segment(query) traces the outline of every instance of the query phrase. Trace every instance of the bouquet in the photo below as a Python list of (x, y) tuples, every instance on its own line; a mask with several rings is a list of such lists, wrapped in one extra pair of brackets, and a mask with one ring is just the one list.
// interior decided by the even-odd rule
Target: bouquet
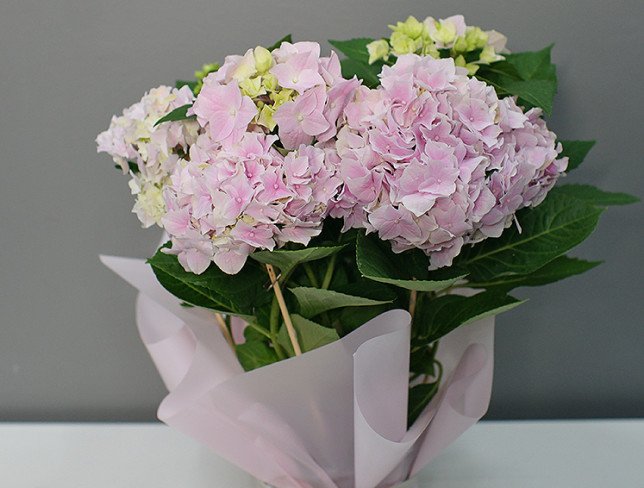
[(166, 241), (149, 261), (104, 257), (106, 263), (141, 291), (136, 311), (140, 332), (170, 392), (159, 409), (159, 417), (215, 449), (220, 454), (275, 487), (391, 487), (414, 475), (437, 453), (484, 414), (489, 401), (492, 375), (493, 317), (523, 303), (509, 294), (514, 288), (542, 285), (587, 271), (600, 263), (571, 258), (565, 254), (591, 234), (606, 206), (633, 203), (636, 198), (586, 185), (558, 183), (579, 166), (595, 142), (562, 140), (548, 129), (544, 116), (551, 113), (557, 80), (549, 46), (541, 51), (510, 53), (503, 34), (467, 25), (461, 15), (443, 19), (408, 20), (391, 25), (389, 38), (329, 41), (335, 50), (325, 57), (316, 42), (293, 42), (290, 35), (270, 47), (259, 46), (196, 71), (196, 79), (153, 89), (111, 121), (109, 129), (97, 136), (98, 150), (110, 154), (129, 180), (136, 214), (144, 227), (161, 226)]

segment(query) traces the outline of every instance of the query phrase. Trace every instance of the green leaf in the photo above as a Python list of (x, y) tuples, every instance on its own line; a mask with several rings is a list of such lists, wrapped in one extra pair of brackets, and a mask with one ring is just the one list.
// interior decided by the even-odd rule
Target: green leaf
[(520, 77), (525, 80), (538, 79), (554, 79), (555, 75), (551, 61), (551, 52), (553, 44), (539, 51), (513, 53), (504, 55), (505, 61), (513, 66)]
[(503, 275), (532, 273), (557, 257), (564, 254), (589, 236), (594, 229), (603, 210), (562, 194), (552, 194), (536, 208), (524, 209), (517, 214), (517, 219), (521, 227), (521, 232), (514, 226), (506, 230), (499, 238), (487, 240), (465, 249), (454, 263), (468, 270), (470, 281), (488, 281)]
[(593, 140), (584, 141), (580, 140), (560, 140), (563, 150), (559, 157), (568, 157), (569, 161), (567, 171), (570, 171), (578, 167), (583, 161), (596, 142)]
[(519, 97), (519, 105), (523, 105), (527, 108), (538, 107), (542, 108), (547, 115), (552, 113), (553, 100), (557, 89), (556, 82), (549, 80), (509, 80), (501, 86), (510, 93)]
[(408, 429), (412, 425), (419, 416), (431, 401), (439, 389), (439, 381), (436, 382), (416, 385), (409, 390), (408, 407)]
[(351, 78), (354, 76), (362, 80), (364, 85), (370, 88), (375, 88), (380, 84), (380, 80), (378, 76), (380, 72), (381, 66), (376, 64), (371, 65), (349, 58), (341, 60), (341, 67), (343, 78)]
[(282, 277), (288, 276), (294, 267), (302, 263), (318, 260), (335, 254), (342, 250), (345, 246), (330, 246), (326, 247), (312, 247), (296, 250), (256, 251), (249, 256), (260, 263), (269, 264), (279, 267)]
[(203, 273), (198, 275), (185, 271), (175, 255), (166, 254), (160, 249), (148, 262), (152, 267), (155, 274), (161, 285), (178, 298), (188, 303), (222, 312), (251, 318), (256, 308), (270, 301), (273, 296), (263, 288), (267, 280), (265, 274), (256, 263), (249, 261), (240, 272), (234, 275), (226, 274), (213, 264)]
[(639, 202), (639, 198), (625, 193), (613, 192), (604, 191), (594, 186), (581, 184), (570, 184), (555, 187), (551, 192), (553, 194), (562, 194), (593, 205), (600, 206), (626, 205)]
[(410, 372), (419, 375), (424, 375), (435, 376), (437, 372), (435, 357), (439, 342), (435, 342), (432, 344), (413, 349), (410, 354)]
[(391, 303), (391, 300), (387, 301), (377, 300), (341, 293), (335, 291), (317, 288), (301, 287), (296, 287), (290, 289), (298, 301), (300, 314), (307, 318), (311, 318), (323, 312), (334, 309), (346, 307), (358, 307), (380, 305), (387, 303)]
[(449, 287), (457, 281), (466, 275), (454, 267), (444, 271), (429, 273), (427, 269), (430, 260), (420, 252), (409, 251), (399, 254), (393, 253), (388, 243), (382, 242), (375, 234), (367, 235), (359, 233), (356, 245), (356, 256), (358, 269), (364, 277), (379, 282), (391, 284), (405, 289), (421, 291), (438, 291)]
[[(306, 352), (331, 343), (339, 339), (338, 334), (335, 329), (322, 326), (297, 314), (291, 314), (290, 316), (297, 334), (298, 342), (303, 352)], [(279, 344), (292, 356), (294, 352), (286, 327), (283, 325), (280, 329), (277, 339)]]
[(535, 107), (541, 107), (547, 114), (551, 113), (553, 100), (556, 93), (557, 85), (556, 67), (551, 62), (551, 53), (552, 45), (539, 51), (533, 52), (523, 52), (504, 55), (506, 60), (479, 67), (476, 77), (494, 86), (499, 96), (514, 95), (519, 97), (518, 103), (528, 108)]
[(292, 43), (292, 34), (287, 34), (287, 35), (280, 39), (272, 45), (267, 48), (268, 51), (272, 51), (280, 47), (283, 42), (287, 42)]
[(195, 116), (187, 116), (187, 110), (193, 106), (191, 104), (187, 104), (182, 106), (175, 109), (163, 117), (158, 120), (154, 125), (155, 127), (162, 123), (170, 121), (177, 121), (189, 119), (195, 119)]
[(493, 316), (512, 309), (526, 301), (492, 291), (486, 291), (470, 297), (455, 295), (445, 295), (432, 300), (423, 301), (418, 308), (414, 322), (414, 326), (417, 330), (416, 344), (429, 344), (442, 337), (458, 327), (468, 324), (486, 317)]
[(245, 371), (250, 371), (273, 363), (278, 361), (275, 351), (268, 346), (265, 342), (255, 341), (251, 341), (236, 346), (236, 350), (237, 356), (241, 364)]
[(342, 53), (348, 58), (369, 65), (369, 55), (367, 45), (374, 40), (370, 38), (354, 38), (346, 41), (336, 40), (329, 40), (328, 42), (335, 48)]
[(192, 81), (182, 80), (178, 80), (175, 82), (175, 86), (178, 90), (179, 89), (184, 86), (188, 86), (193, 93), (195, 89), (198, 85), (198, 82), (193, 80)]
[(558, 281), (571, 276), (583, 273), (601, 264), (601, 261), (588, 261), (564, 256), (560, 256), (532, 273), (525, 275), (516, 275), (500, 276), (487, 282), (475, 283), (477, 282), (468, 283), (468, 286), (475, 288), (484, 288), (490, 290), (507, 292), (514, 288), (527, 286), (531, 287), (544, 285)]
[(339, 314), (338, 319), (340, 331), (343, 336), (356, 329), (365, 323), (388, 310), (392, 309), (392, 305), (378, 305), (380, 306), (358, 307), (347, 307), (342, 309)]

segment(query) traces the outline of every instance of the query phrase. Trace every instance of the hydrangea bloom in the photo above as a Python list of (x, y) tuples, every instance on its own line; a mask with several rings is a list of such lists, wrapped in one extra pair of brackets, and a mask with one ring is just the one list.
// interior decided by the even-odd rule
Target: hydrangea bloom
[(315, 140), (323, 143), (334, 137), (337, 132), (338, 117), (353, 91), (360, 83), (357, 79), (342, 79), (339, 60), (334, 52), (328, 57), (320, 57), (320, 45), (312, 42), (285, 43), (271, 52), (261, 47), (250, 49), (242, 56), (228, 56), (219, 70), (207, 76), (193, 108), (201, 126), (208, 130), (213, 141), (225, 144), (233, 144), (239, 141), (250, 124), (250, 129), (271, 132), (277, 127), (280, 143), (285, 149), (294, 150), (302, 144), (310, 144)]
[(176, 254), (185, 269), (198, 274), (203, 272), (212, 261), (224, 271), (232, 274), (238, 272), (254, 249), (273, 249), (289, 242), (305, 244), (319, 232), (330, 201), (337, 196), (341, 181), (337, 175), (338, 159), (334, 149), (334, 139), (345, 106), (360, 83), (357, 79), (342, 79), (338, 56), (320, 57), (320, 45), (310, 42), (284, 43), (272, 52), (260, 47), (249, 50), (242, 56), (228, 56), (220, 70), (207, 76), (192, 108), (202, 132), (174, 173), (164, 195), (168, 212), (162, 223), (172, 240), (172, 248), (167, 251)]
[(160, 223), (165, 211), (165, 207), (162, 196), (162, 188), (173, 171), (180, 156), (188, 151), (189, 147), (196, 139), (199, 128), (195, 121), (169, 122), (155, 127), (155, 123), (174, 109), (192, 103), (194, 97), (188, 86), (177, 89), (166, 86), (161, 86), (151, 90), (138, 102), (123, 111), (122, 116), (113, 116), (109, 129), (99, 134), (96, 140), (99, 152), (105, 152), (111, 155), (116, 163), (122, 168), (124, 174), (129, 172), (132, 177), (130, 184), (131, 191), (137, 198), (133, 209), (145, 228)]
[(380, 87), (374, 90), (361, 87), (344, 111), (346, 125), (338, 134), (337, 148), (344, 185), (341, 196), (334, 203), (330, 215), (345, 218), (345, 228), (363, 228), (391, 242), (395, 252), (418, 247), (428, 254), (433, 268), (449, 265), (465, 244), (500, 235), (512, 222), (518, 209), (539, 204), (567, 165), (567, 158), (556, 159), (561, 148), (556, 146), (554, 134), (548, 130), (538, 108), (524, 113), (513, 98), (499, 99), (493, 88), (478, 80), (468, 77), (465, 70), (456, 66), (451, 58), (437, 59), (410, 54), (399, 57), (394, 66), (383, 68)]
[(454, 59), (458, 66), (466, 67), (471, 75), (475, 73), (481, 64), (486, 64), (503, 59), (500, 53), (505, 52), (506, 37), (495, 31), (484, 31), (478, 27), (472, 26), (467, 26), (462, 15), (456, 15), (443, 19), (436, 20), (432, 17), (428, 17), (422, 22), (411, 16), (405, 21), (389, 26), (392, 31), (390, 39), (380, 39), (372, 42), (367, 46), (369, 53), (369, 64), (381, 60), (387, 61), (390, 55), (399, 56), (412, 53), (440, 58), (447, 54)]
[(328, 203), (336, 194), (341, 184), (333, 160), (326, 157), (324, 148), (301, 144), (298, 150), (282, 155), (273, 145), (278, 136), (246, 131), (235, 145), (221, 145), (206, 134), (200, 136), (197, 143), (190, 148), (190, 160), (181, 160), (165, 192), (168, 213), (163, 219), (163, 225), (172, 238), (172, 248), (166, 251), (178, 255), (179, 260), (186, 270), (200, 275), (213, 261), (224, 271), (233, 275), (241, 269), (250, 253), (258, 248), (271, 250), (288, 242), (307, 244), (311, 237), (319, 233)]

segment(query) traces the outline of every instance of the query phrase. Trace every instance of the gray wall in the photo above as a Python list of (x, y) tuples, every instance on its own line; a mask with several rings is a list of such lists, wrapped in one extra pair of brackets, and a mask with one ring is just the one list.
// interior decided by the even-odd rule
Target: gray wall
[[(190, 76), (196, 66), (261, 43), (269, 44), (289, 31), (297, 38), (315, 40), (384, 35), (388, 24), (409, 14), (438, 17), (463, 12), (470, 23), (496, 29), (509, 35), (511, 50), (537, 49), (555, 41), (554, 57), (559, 66), (560, 90), (550, 126), (565, 138), (597, 138), (600, 142), (582, 169), (569, 178), (641, 195), (643, 152), (641, 26), (643, 18), (641, 0), (538, 1), (534, 0), (427, 1), (395, 0), (158, 0), (0, 0), (0, 420), (152, 420), (164, 389), (136, 334), (133, 321), (134, 291), (98, 263), (98, 253), (145, 257), (152, 253), (160, 232), (140, 230), (125, 181), (106, 156), (95, 154), (94, 136), (108, 125), (110, 115), (137, 100), (147, 88)], [(524, 290), (519, 294), (532, 300), (498, 320), (495, 387), (490, 418), (595, 417), (644, 417), (644, 303), (642, 289), (642, 205), (608, 210), (596, 234), (576, 252), (578, 256), (607, 261), (586, 275), (544, 288)]]

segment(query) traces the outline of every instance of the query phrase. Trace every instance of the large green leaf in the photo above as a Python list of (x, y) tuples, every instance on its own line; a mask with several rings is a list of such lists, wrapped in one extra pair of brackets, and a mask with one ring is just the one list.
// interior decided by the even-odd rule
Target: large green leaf
[(604, 191), (594, 186), (581, 184), (570, 184), (555, 187), (550, 194), (562, 194), (593, 205), (601, 206), (624, 205), (632, 204), (640, 201), (637, 197), (624, 193)]
[(348, 58), (368, 65), (369, 57), (367, 46), (370, 43), (374, 40), (370, 38), (354, 38), (346, 41), (336, 40), (329, 40), (328, 42), (335, 48), (342, 53)]
[(556, 68), (551, 62), (551, 53), (552, 45), (539, 51), (531, 52), (523, 52), (504, 55), (505, 60), (487, 65), (482, 65), (477, 73), (476, 77), (494, 86), (499, 96), (514, 95), (519, 97), (518, 103), (528, 108), (540, 107), (549, 115), (552, 110), (552, 105), (557, 86)]
[(341, 60), (341, 67), (343, 78), (351, 78), (355, 76), (362, 81), (364, 85), (370, 88), (374, 88), (380, 85), (379, 73), (381, 69), (381, 65), (374, 64), (370, 65), (354, 59), (348, 58)]
[(556, 82), (549, 80), (542, 80), (536, 79), (534, 80), (509, 80), (502, 85), (505, 90), (514, 95), (520, 97), (519, 104), (526, 105), (520, 101), (527, 102), (528, 108), (533, 107), (539, 107), (543, 109), (545, 113), (552, 114), (553, 100), (557, 89)]
[(538, 79), (556, 79), (556, 73), (551, 62), (551, 52), (553, 44), (539, 51), (518, 52), (504, 55), (505, 61), (514, 67), (518, 76), (525, 80)]
[(311, 318), (325, 311), (345, 307), (359, 307), (379, 305), (392, 302), (388, 301), (377, 300), (341, 293), (335, 291), (317, 288), (301, 287), (296, 287), (290, 289), (297, 299), (299, 306), (299, 313), (306, 318)]
[(585, 141), (581, 140), (562, 140), (558, 141), (563, 145), (563, 150), (559, 157), (568, 157), (569, 161), (567, 171), (570, 171), (578, 167), (583, 161), (589, 152), (595, 144), (596, 141), (592, 140)]
[(512, 309), (524, 302), (508, 295), (491, 291), (486, 291), (470, 297), (455, 295), (446, 295), (430, 300), (423, 301), (418, 308), (414, 322), (414, 327), (416, 331), (416, 338), (414, 342), (418, 345), (430, 344), (460, 326), (468, 324), (486, 317), (493, 316)]
[(270, 264), (279, 268), (283, 277), (288, 276), (294, 267), (302, 263), (318, 260), (335, 254), (342, 250), (345, 246), (329, 246), (325, 247), (312, 247), (296, 250), (256, 251), (249, 256), (257, 261), (266, 264)]
[(465, 248), (455, 263), (468, 270), (470, 281), (486, 281), (510, 274), (529, 274), (565, 253), (588, 237), (595, 228), (603, 209), (562, 194), (552, 194), (544, 202), (535, 208), (522, 210), (516, 216), (522, 230), (514, 226), (506, 230), (499, 238), (486, 240), (469, 248)]
[[(297, 314), (290, 315), (295, 330), (297, 334), (298, 342), (303, 352), (307, 352), (340, 339), (335, 329), (322, 326)], [(286, 327), (283, 325), (280, 329), (277, 339), (279, 344), (292, 356), (294, 352)]]
[(226, 274), (213, 264), (203, 273), (198, 275), (185, 271), (175, 255), (166, 254), (160, 249), (148, 262), (152, 267), (155, 274), (161, 285), (178, 298), (190, 304), (237, 315), (249, 317), (254, 315), (255, 309), (271, 300), (272, 296), (264, 287), (267, 280), (267, 276), (256, 263), (249, 261), (240, 272), (234, 275)]
[(274, 350), (269, 347), (265, 342), (257, 341), (250, 341), (236, 346), (236, 350), (237, 356), (241, 364), (245, 371), (250, 371), (273, 363), (278, 360), (277, 356)]
[(361, 233), (358, 237), (356, 245), (356, 255), (358, 269), (364, 277), (379, 282), (391, 284), (405, 289), (421, 291), (438, 291), (449, 287), (466, 275), (455, 268), (451, 268), (445, 271), (431, 273), (427, 271), (429, 260), (421, 251), (409, 251), (399, 254), (393, 253), (388, 243), (382, 242), (374, 234), (368, 235)]
[(383, 313), (394, 308), (394, 306), (385, 304), (385, 305), (362, 307), (347, 307), (342, 309), (339, 313), (337, 326), (343, 336), (356, 329), (370, 320)]
[(154, 125), (155, 127), (160, 124), (166, 122), (173, 121), (177, 121), (189, 119), (195, 119), (195, 116), (188, 116), (187, 112), (192, 106), (191, 104), (187, 104), (182, 106), (175, 109), (163, 117), (158, 120)]
[(601, 261), (588, 261), (572, 258), (565, 256), (560, 256), (532, 273), (525, 275), (509, 275), (501, 276), (486, 282), (474, 283), (468, 283), (468, 286), (475, 288), (485, 288), (489, 290), (502, 291), (506, 292), (517, 287), (529, 286), (530, 287), (543, 285), (558, 281), (565, 278), (583, 273), (601, 264)]

